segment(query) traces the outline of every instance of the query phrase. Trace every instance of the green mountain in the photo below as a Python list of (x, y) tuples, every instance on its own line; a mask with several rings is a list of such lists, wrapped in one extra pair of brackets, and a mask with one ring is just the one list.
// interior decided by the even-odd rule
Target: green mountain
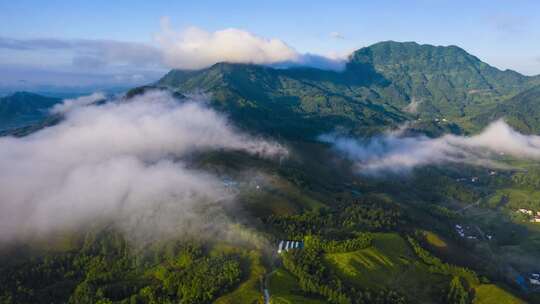
[(540, 102), (540, 85), (538, 85), (522, 92), (509, 99), (502, 103), (498, 104), (492, 109), (475, 118), (477, 124), (481, 124), (482, 125), (497, 119), (503, 118), (519, 130), (526, 133), (537, 133), (540, 128), (540, 109), (538, 106)]
[(48, 114), (48, 109), (62, 100), (58, 98), (51, 98), (36, 94), (25, 92), (18, 92), (8, 96), (0, 98), (0, 130), (24, 127), (37, 123), (44, 119)]
[(254, 65), (220, 63), (199, 71), (190, 71), (172, 70), (158, 82), (157, 86), (167, 88), (184, 93), (202, 91), (211, 94), (216, 106), (229, 112), (236, 121), (252, 129), (294, 137), (316, 136), (322, 131), (332, 131), (336, 126), (366, 132), (373, 132), (386, 125), (395, 125), (404, 121), (408, 118), (398, 109), (383, 105), (377, 96), (370, 94), (369, 85), (372, 80), (369, 73), (344, 73), (307, 68), (279, 69)]
[[(540, 77), (529, 77), (510, 70), (502, 71), (485, 63), (457, 46), (445, 47), (419, 44), (412, 42), (401, 43), (389, 41), (375, 44), (358, 50), (352, 54), (344, 71), (337, 72), (310, 68), (278, 69), (254, 65), (220, 63), (206, 69), (194, 71), (172, 70), (155, 84), (159, 87), (164, 87), (180, 93), (201, 92), (209, 93), (217, 106), (231, 113), (235, 120), (251, 128), (284, 135), (307, 137), (338, 129), (364, 135), (379, 131), (384, 128), (421, 118), (415, 122), (418, 129), (430, 133), (474, 131), (483, 126), (476, 123), (485, 121), (474, 118), (489, 113), (515, 95), (540, 83)], [(435, 120), (444, 118), (448, 123), (442, 124)]]
[(353, 53), (349, 64), (371, 67), (389, 81), (389, 86), (379, 86), (376, 90), (385, 97), (386, 101), (406, 110), (407, 103), (414, 102), (420, 117), (432, 117), (436, 116), (449, 118), (468, 127), (462, 122), (473, 116), (532, 86), (540, 81), (538, 77), (528, 77), (511, 70), (502, 71), (483, 62), (479, 59), (456, 46), (447, 47), (427, 45), (421, 45), (414, 42), (381, 42)]

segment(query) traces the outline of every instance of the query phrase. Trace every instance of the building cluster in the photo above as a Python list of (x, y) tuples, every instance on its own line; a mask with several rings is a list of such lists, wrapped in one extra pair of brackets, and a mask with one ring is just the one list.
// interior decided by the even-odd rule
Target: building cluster
[(434, 120), (437, 124), (449, 122), (448, 121), (447, 119), (443, 117), (444, 118), (435, 118)]
[(239, 186), (238, 182), (229, 178), (223, 178), (222, 182), (224, 187), (227, 188), (237, 188)]
[(540, 223), (540, 211), (535, 212), (532, 210), (521, 208), (516, 211), (517, 212), (530, 216), (528, 217), (531, 217), (531, 222), (533, 222)]
[(455, 227), (456, 231), (462, 238), (466, 237), (465, 230), (464, 232), (464, 227), (462, 225), (456, 224)]
[(278, 249), (278, 254), (280, 254), (283, 252), (284, 252), (295, 249), (302, 249), (303, 247), (303, 242), (301, 241), (297, 241), (283, 240), (279, 242)]
[(516, 278), (516, 282), (523, 290), (527, 292), (536, 291), (540, 291), (540, 271), (536, 271), (536, 272), (525, 273), (517, 276)]
[[(470, 227), (466, 226), (468, 227), (461, 226), (463, 225), (456, 224), (455, 227), (455, 229), (458, 234), (461, 238), (465, 238), (471, 240), (478, 240), (478, 236), (472, 234), (470, 230)], [(491, 240), (492, 236), (491, 235), (487, 235), (488, 239)]]
[(457, 183), (458, 182), (464, 182), (471, 181), (469, 182), (474, 183), (479, 182), (480, 178), (477, 176), (472, 176), (474, 177), (466, 178), (468, 177), (457, 178), (455, 179)]
[(540, 272), (536, 273), (531, 273), (529, 276), (529, 283), (532, 285), (540, 286)]
[[(456, 178), (455, 180), (458, 182), (467, 182), (476, 183), (480, 181), (480, 177), (478, 176), (472, 176), (468, 177), (464, 177)], [(491, 170), (486, 173), (490, 176), (494, 176), (498, 174), (497, 171)]]

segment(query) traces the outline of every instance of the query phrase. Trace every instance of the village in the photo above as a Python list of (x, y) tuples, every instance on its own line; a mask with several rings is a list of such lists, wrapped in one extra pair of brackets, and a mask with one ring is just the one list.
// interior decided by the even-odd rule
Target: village
[(472, 227), (467, 225), (456, 224), (455, 227), (456, 232), (461, 238), (474, 241), (476, 240), (483, 239), (483, 238), (488, 240), (488, 241), (492, 240), (493, 236), (490, 234), (485, 234), (481, 231), (479, 227), (476, 226)]
[(537, 272), (532, 272), (521, 275), (519, 275), (516, 279), (516, 283), (526, 292), (535, 292), (540, 291), (540, 271), (535, 271)]
[(530, 217), (530, 222), (536, 223), (540, 223), (540, 211), (535, 212), (532, 210), (521, 208), (515, 211), (517, 212), (526, 215), (529, 219)]

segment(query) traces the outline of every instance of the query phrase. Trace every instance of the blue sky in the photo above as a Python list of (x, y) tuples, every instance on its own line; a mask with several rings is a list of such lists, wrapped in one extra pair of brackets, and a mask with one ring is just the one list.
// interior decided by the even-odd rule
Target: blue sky
[[(502, 69), (510, 68), (529, 75), (540, 74), (540, 1), (517, 0), (513, 1), (492, 0), (464, 1), (425, 0), (421, 1), (180, 1), (60, 1), (56, 0), (40, 1), (0, 1), (0, 19), (3, 25), (0, 29), (0, 39), (16, 39), (17, 47), (0, 47), (0, 66), (12, 69), (25, 68), (27, 72), (33, 69), (70, 73), (116, 74), (127, 75), (135, 73), (157, 73), (170, 68), (170, 64), (140, 64), (152, 55), (152, 50), (145, 50), (147, 57), (140, 56), (135, 60), (114, 65), (119, 56), (111, 55), (103, 62), (99, 57), (104, 51), (91, 51), (92, 57), (87, 56), (90, 41), (107, 41), (133, 43), (159, 49), (165, 48), (155, 38), (164, 32), (160, 22), (164, 16), (170, 19), (170, 27), (178, 36), (185, 28), (196, 27), (209, 33), (229, 28), (241, 29), (263, 39), (277, 38), (300, 54), (313, 53), (328, 56), (342, 56), (355, 49), (383, 40), (414, 41), (439, 45), (458, 45), (483, 60)], [(40, 47), (34, 50), (35, 39), (55, 39), (53, 48), (47, 41), (47, 47), (43, 47), (43, 41), (39, 41)], [(86, 42), (85, 51), (74, 51), (75, 46), (81, 39)], [(70, 47), (57, 47), (58, 42), (71, 42)], [(175, 46), (173, 38), (168, 38), (167, 47)], [(72, 63), (83, 62), (84, 70), (76, 71), (81, 66)], [(208, 54), (209, 58), (219, 58), (219, 54)], [(98, 61), (95, 65), (103, 70), (89, 69)], [(19, 47), (22, 42), (26, 43), (24, 47)]]

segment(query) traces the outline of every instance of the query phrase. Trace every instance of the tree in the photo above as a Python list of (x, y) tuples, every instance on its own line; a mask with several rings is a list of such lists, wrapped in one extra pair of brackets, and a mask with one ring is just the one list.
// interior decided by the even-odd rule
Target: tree
[(470, 302), (469, 294), (468, 292), (463, 285), (461, 280), (459, 276), (454, 276), (450, 283), (449, 290), (447, 297), (447, 300), (449, 304), (469, 304)]

